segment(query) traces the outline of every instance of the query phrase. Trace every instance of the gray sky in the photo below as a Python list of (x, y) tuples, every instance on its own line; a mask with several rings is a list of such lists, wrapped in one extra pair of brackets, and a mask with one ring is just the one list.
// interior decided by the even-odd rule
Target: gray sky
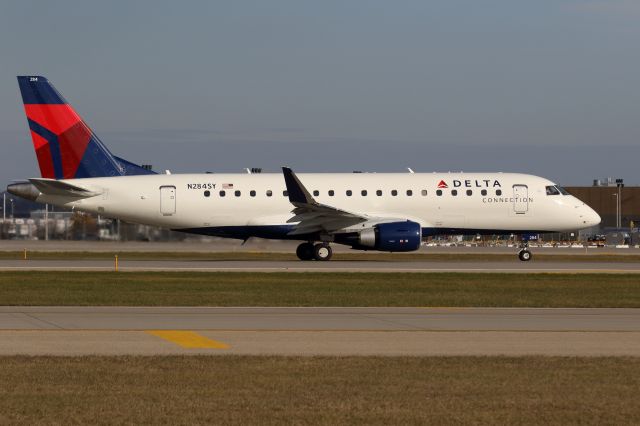
[(234, 172), (251, 166), (273, 171), (286, 164), (298, 171), (402, 171), (407, 165), (418, 171), (520, 171), (549, 177), (563, 184), (590, 184), (595, 177), (618, 176), (630, 183), (640, 183), (640, 2), (634, 0), (440, 1), (329, 0), (319, 1), (37, 1), (15, 0), (0, 3), (0, 183), (39, 175), (15, 78), (19, 74), (46, 75), (114, 153), (130, 160), (177, 172)]

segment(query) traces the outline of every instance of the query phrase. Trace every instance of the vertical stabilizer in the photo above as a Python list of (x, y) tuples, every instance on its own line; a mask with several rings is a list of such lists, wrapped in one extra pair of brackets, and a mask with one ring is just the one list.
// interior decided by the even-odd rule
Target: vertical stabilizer
[(72, 107), (46, 78), (41, 76), (18, 76), (18, 81), (42, 178), (63, 179), (148, 174), (152, 172), (137, 165), (113, 156)]

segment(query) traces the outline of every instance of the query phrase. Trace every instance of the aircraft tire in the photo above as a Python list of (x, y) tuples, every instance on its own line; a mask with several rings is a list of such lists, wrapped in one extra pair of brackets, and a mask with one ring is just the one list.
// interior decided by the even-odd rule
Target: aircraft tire
[(331, 247), (327, 244), (321, 244), (316, 244), (314, 247), (314, 259), (320, 261), (327, 261), (331, 259), (332, 255), (332, 251)]
[(308, 261), (314, 259), (315, 253), (315, 249), (312, 243), (306, 242), (299, 245), (296, 250), (296, 254), (299, 259), (304, 261)]
[(532, 258), (532, 254), (529, 250), (523, 249), (518, 254), (519, 259), (522, 261), (530, 261)]

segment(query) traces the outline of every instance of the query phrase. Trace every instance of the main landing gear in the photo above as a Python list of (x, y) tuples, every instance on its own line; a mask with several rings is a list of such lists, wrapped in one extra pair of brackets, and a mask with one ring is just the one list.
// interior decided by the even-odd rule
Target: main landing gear
[(314, 245), (312, 242), (306, 242), (301, 244), (297, 247), (296, 254), (300, 260), (306, 261), (310, 260), (327, 261), (331, 259), (332, 255), (332, 249), (328, 244), (324, 243), (319, 243)]

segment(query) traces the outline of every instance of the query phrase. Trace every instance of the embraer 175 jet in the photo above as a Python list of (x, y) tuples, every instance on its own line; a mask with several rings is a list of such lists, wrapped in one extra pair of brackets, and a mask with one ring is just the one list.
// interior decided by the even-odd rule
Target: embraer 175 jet
[[(533, 175), (505, 173), (332, 173), (296, 174), (289, 168), (283, 166), (281, 174), (158, 174), (113, 155), (46, 78), (39, 76), (19, 76), (18, 81), (42, 177), (7, 186), (10, 193), (32, 200), (137, 223), (156, 226), (184, 232), (245, 240), (252, 237), (301, 241), (296, 254), (302, 260), (330, 260), (332, 253), (330, 243), (344, 244), (358, 250), (405, 252), (418, 250), (423, 237), (441, 234), (525, 234), (568, 231), (597, 225), (601, 220), (596, 212), (549, 180)], [(525, 243), (519, 252), (519, 258), (524, 261), (532, 259)]]

